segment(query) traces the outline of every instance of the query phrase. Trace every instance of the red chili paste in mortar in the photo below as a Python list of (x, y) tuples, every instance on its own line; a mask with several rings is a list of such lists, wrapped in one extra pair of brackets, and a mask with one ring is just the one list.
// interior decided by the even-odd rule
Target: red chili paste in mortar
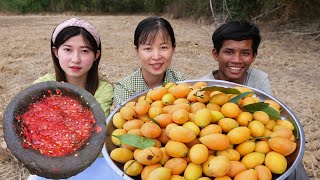
[(64, 156), (72, 153), (84, 144), (94, 130), (95, 122), (93, 114), (88, 108), (84, 107), (76, 100), (68, 96), (56, 95), (52, 95), (47, 97), (43, 97), (41, 100), (31, 104), (28, 110), (16, 119), (21, 123), (22, 129), (22, 134), (24, 138), (23, 146), (26, 148), (32, 147), (34, 149), (39, 150), (41, 154), (52, 156)]

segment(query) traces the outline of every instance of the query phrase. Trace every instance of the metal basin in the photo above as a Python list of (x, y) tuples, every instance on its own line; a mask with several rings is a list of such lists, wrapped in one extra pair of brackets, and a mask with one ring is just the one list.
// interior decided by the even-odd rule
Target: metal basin
[[(291, 110), (284, 104), (274, 97), (260, 90), (250, 87), (261, 100), (262, 101), (266, 99), (270, 99), (275, 101), (280, 104), (282, 110), (281, 113), (281, 118), (289, 120), (293, 123), (296, 129), (296, 135), (295, 133), (296, 138), (297, 148), (293, 153), (286, 157), (288, 163), (287, 170), (283, 174), (279, 175), (273, 174), (273, 179), (282, 180), (289, 176), (297, 167), (301, 161), (304, 153), (305, 142), (305, 138), (304, 131), (300, 122)], [(122, 103), (116, 108), (110, 114), (106, 121), (107, 125), (107, 135), (105, 145), (102, 150), (102, 152), (107, 162), (110, 166), (117, 174), (125, 179), (129, 180), (134, 179), (141, 179), (140, 176), (134, 177), (127, 176), (123, 172), (123, 164), (118, 163), (112, 160), (109, 155), (111, 151), (117, 147), (113, 144), (111, 140), (111, 136), (112, 132), (116, 129), (112, 122), (112, 118), (120, 109), (123, 106), (128, 102), (137, 100), (141, 96), (146, 95), (147, 91), (145, 91), (130, 98), (126, 101)], [(210, 81), (202, 80), (188, 80), (186, 81), (182, 81), (177, 83), (186, 82), (193, 84), (196, 82), (201, 81), (206, 82), (210, 86), (232, 87), (239, 86), (244, 86), (241, 85), (225, 81), (214, 80)]]

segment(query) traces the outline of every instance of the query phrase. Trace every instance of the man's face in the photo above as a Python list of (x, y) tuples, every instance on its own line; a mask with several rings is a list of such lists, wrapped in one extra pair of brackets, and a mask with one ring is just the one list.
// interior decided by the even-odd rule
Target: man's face
[(219, 65), (219, 70), (217, 76), (218, 80), (224, 80), (233, 82), (241, 84), (243, 84), (244, 80), (245, 79), (247, 70), (254, 61), (256, 56), (253, 52), (252, 47), (252, 40), (244, 40), (240, 41), (230, 40), (225, 40), (221, 48), (219, 54), (216, 49), (212, 49), (212, 54), (215, 60), (217, 60)]

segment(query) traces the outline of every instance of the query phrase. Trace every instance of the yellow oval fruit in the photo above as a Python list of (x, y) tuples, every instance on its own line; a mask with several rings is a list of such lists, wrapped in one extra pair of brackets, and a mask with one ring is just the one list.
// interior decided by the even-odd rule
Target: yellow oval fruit
[(258, 180), (257, 172), (253, 169), (250, 169), (243, 171), (238, 174), (234, 177), (234, 180)]
[(191, 90), (192, 89), (188, 87), (188, 86), (180, 84), (176, 85), (178, 86), (174, 86), (169, 89), (169, 93), (173, 94), (175, 97), (176, 98), (186, 98), (190, 92)]
[(119, 112), (120, 112), (121, 115), (123, 119), (127, 120), (131, 120), (137, 118), (137, 115), (134, 109), (134, 107), (128, 106), (123, 106), (125, 107), (121, 107)]
[(263, 111), (255, 111), (253, 114), (253, 119), (256, 120), (260, 121), (261, 122), (265, 125), (270, 121), (269, 115), (265, 112)]
[(199, 89), (203, 88), (207, 86), (207, 83), (202, 81), (197, 81), (199, 82), (196, 82), (192, 85), (193, 89)]
[(288, 120), (276, 120), (276, 124), (287, 128), (293, 131), (294, 129), (294, 125), (292, 124), (293, 123)]
[(164, 165), (164, 167), (171, 169), (171, 174), (174, 175), (178, 175), (180, 174), (186, 169), (187, 165), (187, 161), (183, 158), (172, 158), (168, 160)]
[(200, 130), (199, 126), (198, 126), (193, 122), (189, 121), (185, 123), (182, 125), (182, 126), (187, 128), (191, 130), (195, 133), (196, 136), (198, 136), (200, 132)]
[(280, 104), (273, 100), (264, 100), (264, 102), (269, 104), (269, 106), (277, 110), (280, 110), (281, 106), (279, 105)]
[(201, 130), (199, 136), (202, 137), (209, 134), (218, 133), (222, 133), (222, 129), (219, 125), (215, 124), (209, 124), (209, 125), (205, 127), (202, 129)]
[(239, 125), (234, 119), (230, 118), (222, 118), (224, 119), (220, 119), (218, 122), (218, 124), (222, 129), (222, 131), (227, 133), (233, 129), (237, 127), (239, 127)]
[(123, 170), (124, 168), (124, 173), (130, 176), (135, 176), (140, 175), (143, 169), (143, 165), (138, 162), (134, 160), (131, 160), (127, 161), (124, 165)]
[(276, 124), (275, 120), (270, 120), (265, 126), (265, 128), (269, 130), (273, 130), (273, 128)]
[(173, 104), (171, 112), (172, 113), (178, 110), (183, 109), (187, 111), (188, 113), (190, 111), (191, 107), (189, 103), (187, 103), (179, 102), (181, 103)]
[(178, 175), (172, 175), (170, 178), (170, 180), (184, 180), (186, 179), (182, 176)]
[(210, 162), (215, 156), (211, 154), (207, 157), (209, 158), (202, 164), (203, 175), (204, 174), (207, 176), (209, 176), (208, 171), (208, 166)]
[(145, 149), (138, 153), (136, 160), (140, 163), (144, 165), (149, 165), (159, 163), (163, 156), (162, 150), (161, 152), (160, 148), (154, 147), (150, 147)]
[(123, 125), (126, 121), (121, 115), (120, 112), (117, 112), (112, 118), (113, 125), (117, 128), (120, 129), (122, 129)]
[(167, 125), (171, 123), (173, 123), (172, 116), (171, 114), (163, 113), (165, 114), (161, 114), (155, 117), (154, 120), (156, 120), (158, 124), (159, 124), (161, 128), (166, 128)]
[(236, 161), (240, 160), (240, 153), (237, 151), (233, 149), (229, 148), (228, 149), (221, 151), (216, 151), (216, 155), (219, 156), (223, 156), (227, 157), (230, 161)]
[(223, 156), (217, 156), (213, 158), (212, 158), (209, 163), (208, 166), (208, 173), (210, 177), (220, 177), (226, 175), (227, 173), (230, 169), (230, 161), (227, 157)]
[(219, 93), (214, 95), (210, 98), (209, 102), (212, 103), (216, 104), (220, 106), (221, 106), (228, 102), (229, 100), (229, 96), (227, 94), (223, 93)]
[(178, 98), (174, 101), (173, 105), (181, 104), (181, 103), (185, 104), (189, 104), (190, 102), (185, 98)]
[(200, 102), (195, 102), (191, 104), (190, 107), (190, 109), (191, 107), (190, 112), (195, 114), (198, 110), (203, 109), (207, 108), (206, 107), (206, 105), (204, 103)]
[(221, 119), (225, 118), (223, 114), (219, 111), (212, 111), (211, 109), (211, 113), (212, 117), (211, 123), (216, 123), (217, 122)]
[(165, 132), (169, 138), (169, 133), (173, 127), (179, 126), (179, 125), (175, 123), (171, 123), (167, 125), (165, 129)]
[(265, 131), (265, 127), (263, 123), (259, 121), (255, 120), (253, 120), (253, 121), (249, 123), (248, 127), (251, 131), (251, 136), (255, 137), (262, 136), (263, 136), (263, 135)]
[(208, 125), (209, 124), (210, 124), (212, 116), (211, 115), (211, 111), (207, 109), (201, 109), (197, 111), (194, 118), (194, 122), (200, 127), (202, 128)]
[(232, 178), (234, 177), (241, 172), (245, 171), (246, 170), (247, 170), (244, 164), (239, 161), (230, 161), (230, 168), (227, 174), (226, 175)]
[(256, 103), (256, 101), (254, 97), (247, 97), (245, 98), (241, 101), (239, 101), (242, 107), (250, 104)]
[(164, 106), (163, 102), (161, 100), (157, 100), (153, 102), (152, 102), (150, 106), (151, 107), (158, 107), (163, 108)]
[(173, 112), (172, 113), (172, 118), (173, 122), (177, 123), (178, 124), (182, 124), (188, 121), (189, 117), (189, 112), (187, 110), (183, 109), (179, 109)]
[(234, 103), (230, 102), (223, 104), (221, 108), (221, 112), (225, 117), (230, 118), (236, 118), (240, 113), (240, 109), (238, 105)]
[(258, 180), (270, 180), (272, 179), (272, 175), (271, 171), (265, 166), (263, 165), (259, 165), (255, 167), (255, 171), (257, 172)]
[(244, 126), (240, 126), (242, 127), (237, 127), (228, 132), (227, 136), (231, 144), (241, 144), (241, 143), (246, 141), (249, 140), (251, 132), (252, 131), (248, 128)]
[(283, 137), (287, 139), (290, 139), (291, 138), (293, 134), (292, 130), (291, 130), (287, 128), (283, 127), (283, 128), (276, 129), (270, 136), (271, 138), (276, 137)]
[(124, 148), (115, 148), (117, 149), (113, 149), (110, 154), (111, 159), (120, 163), (124, 163), (128, 161), (133, 159), (133, 152), (131, 150)]
[(246, 167), (248, 169), (252, 169), (259, 165), (262, 165), (264, 163), (265, 155), (265, 154), (258, 152), (253, 152), (251, 153), (250, 153), (244, 156), (241, 161)]
[(171, 174), (171, 169), (163, 167), (158, 167), (160, 168), (157, 168), (150, 173), (147, 178), (147, 180), (170, 180)]
[(268, 140), (268, 143), (271, 149), (276, 152), (280, 153), (285, 156), (287, 156), (291, 154), (296, 148), (296, 144), (295, 142), (291, 142), (290, 140), (283, 137), (277, 136), (278, 137), (274, 137)]
[(141, 101), (136, 103), (134, 107), (134, 109), (137, 115), (140, 116), (146, 115), (148, 112), (150, 107), (151, 107), (149, 102), (145, 100), (141, 100)]
[(146, 180), (149, 174), (154, 170), (160, 167), (162, 167), (161, 164), (157, 163), (156, 164), (148, 165), (144, 167), (141, 173), (141, 178), (142, 180)]
[(249, 112), (241, 112), (237, 118), (236, 119), (239, 124), (239, 125), (243, 126), (247, 126), (253, 119), (253, 115)]
[(248, 92), (252, 92), (252, 94), (249, 94), (248, 97), (254, 96), (253, 95), (254, 91), (251, 89), (247, 87), (241, 86), (235, 86), (237, 87), (233, 87), (238, 90), (242, 93)]
[(209, 154), (209, 150), (208, 149), (205, 145), (201, 144), (196, 144), (192, 146), (189, 152), (189, 156), (191, 161), (192, 162), (196, 164), (201, 164), (205, 162), (208, 158)]
[(154, 118), (159, 115), (163, 113), (162, 107), (155, 106), (151, 106), (149, 109), (148, 114), (151, 118)]
[(272, 151), (268, 153), (265, 158), (265, 165), (272, 173), (276, 174), (280, 174), (284, 173), (287, 167), (287, 163), (286, 159), (282, 154)]
[(161, 100), (161, 99), (164, 95), (168, 93), (168, 89), (164, 87), (160, 86), (154, 89), (150, 89), (147, 94), (147, 98), (148, 97), (154, 101)]
[(122, 145), (121, 144), (120, 138), (119, 140), (117, 137), (113, 137), (115, 136), (118, 136), (123, 135), (127, 133), (127, 131), (123, 129), (115, 129), (112, 133), (111, 140), (113, 143), (114, 144), (118, 146)]
[(271, 151), (271, 149), (268, 143), (269, 142), (262, 140), (264, 141), (260, 141), (256, 142), (255, 149), (254, 151), (256, 152), (260, 152), (261, 153), (266, 154)]
[(221, 107), (218, 105), (214, 103), (208, 103), (206, 106), (206, 108), (212, 111), (219, 111), (220, 112)]
[(142, 137), (143, 136), (141, 132), (141, 129), (132, 129), (128, 131), (127, 134), (136, 135), (137, 136), (141, 136)]
[(141, 127), (141, 133), (144, 137), (151, 138), (156, 138), (160, 136), (161, 132), (161, 128), (155, 123), (151, 121), (144, 123)]
[(242, 157), (254, 151), (255, 147), (255, 142), (251, 141), (246, 141), (240, 144), (235, 147), (235, 150), (239, 152), (241, 157)]
[(129, 120), (124, 123), (123, 125), (123, 129), (127, 131), (134, 129), (140, 129), (141, 127), (144, 123), (144, 121), (139, 119), (132, 119), (134, 120)]
[(197, 91), (196, 96), (197, 101), (203, 103), (207, 103), (210, 99), (210, 92), (208, 91)]
[(184, 178), (188, 180), (192, 180), (200, 178), (202, 175), (202, 167), (200, 165), (190, 162), (187, 166), (184, 172)]
[(196, 138), (196, 134), (190, 129), (182, 126), (175, 126), (177, 127), (173, 127), (169, 132), (168, 136), (173, 140), (178, 141), (184, 143), (188, 143), (192, 141)]
[(165, 149), (168, 155), (172, 157), (183, 157), (187, 155), (188, 151), (188, 147), (183, 143), (177, 141), (171, 140), (169, 140), (165, 146)]
[(190, 92), (187, 96), (187, 100), (190, 102), (197, 102), (197, 98), (196, 94), (198, 90), (199, 92), (199, 89), (194, 89), (191, 91)]
[(138, 102), (142, 101), (146, 101), (150, 104), (154, 101), (152, 100), (148, 97), (144, 95), (142, 96), (140, 96), (137, 101)]
[(224, 150), (228, 148), (230, 143), (229, 144), (229, 140), (227, 136), (228, 135), (217, 133), (212, 133), (214, 134), (209, 134), (199, 138), (199, 140), (202, 144), (206, 145), (209, 149), (214, 150)]
[(176, 99), (172, 94), (168, 93), (169, 94), (165, 94), (162, 98), (161, 100), (164, 105), (172, 105), (173, 103)]
[[(232, 180), (230, 177), (226, 176), (220, 176), (222, 177), (217, 177), (213, 180)], [(198, 180), (199, 180), (199, 179), (198, 178)]]

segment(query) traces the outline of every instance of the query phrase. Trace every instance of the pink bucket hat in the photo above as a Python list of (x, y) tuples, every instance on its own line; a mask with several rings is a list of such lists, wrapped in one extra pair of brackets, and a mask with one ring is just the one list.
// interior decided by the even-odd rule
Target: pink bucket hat
[(61, 31), (67, 27), (73, 26), (80, 27), (81, 27), (85, 29), (93, 36), (95, 40), (98, 45), (100, 44), (100, 38), (97, 32), (93, 26), (89, 23), (81, 19), (76, 17), (77, 18), (72, 18), (64, 21), (59, 24), (55, 29), (52, 35), (52, 41), (54, 42), (57, 36)]

